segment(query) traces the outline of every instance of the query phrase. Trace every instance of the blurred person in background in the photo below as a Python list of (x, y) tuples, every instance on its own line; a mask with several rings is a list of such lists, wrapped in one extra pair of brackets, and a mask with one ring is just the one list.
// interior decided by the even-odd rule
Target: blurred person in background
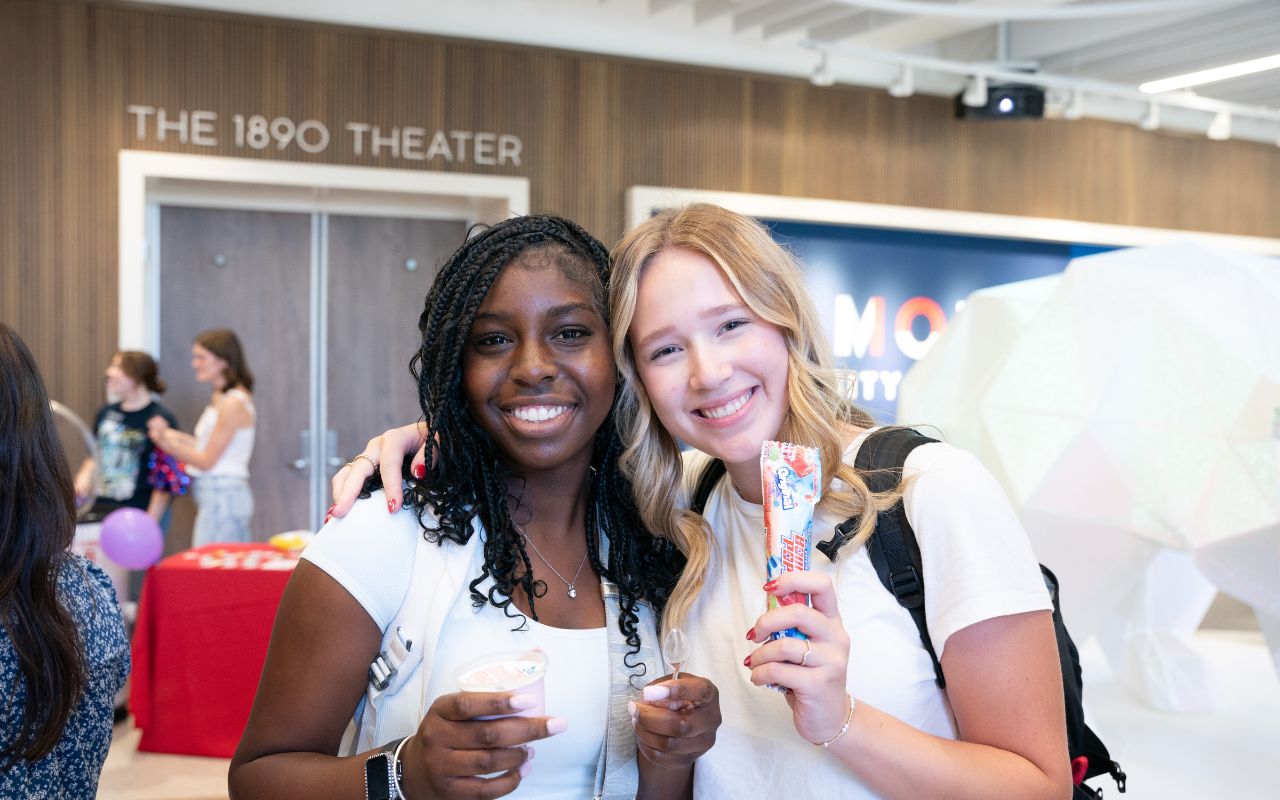
[[(178, 422), (172, 412), (156, 400), (155, 396), (165, 391), (165, 382), (159, 378), (156, 362), (146, 352), (122, 351), (115, 354), (105, 372), (105, 386), (109, 401), (97, 413), (93, 427), (99, 451), (98, 461), (88, 457), (83, 461), (75, 477), (77, 506), (95, 498), (94, 509), (100, 516), (120, 508), (129, 507), (145, 511), (165, 529), (172, 496), (168, 492), (155, 489), (147, 482), (153, 445), (148, 438), (148, 421), (154, 417), (161, 417), (168, 426), (177, 428)], [(95, 469), (101, 476), (96, 488), (94, 484)]]
[(0, 707), (0, 798), (93, 798), (111, 739), (114, 697), (129, 675), (130, 655), (122, 618), (110, 580), (95, 564), (68, 552), (75, 530), (75, 497), (69, 465), (55, 430), (47, 392), (28, 348), (8, 326), (0, 327), (0, 442), (0, 689), (6, 700)]
[(193, 532), (192, 547), (218, 542), (250, 542), (249, 526), (254, 506), (248, 467), (254, 444), (256, 417), (252, 394), (254, 380), (238, 337), (230, 329), (211, 329), (196, 335), (192, 348), (192, 366), (197, 381), (212, 386), (211, 399), (196, 423), (193, 435), (176, 430), (162, 417), (152, 417), (148, 426), (151, 439), (159, 447), (185, 462), (193, 481), (197, 512)]

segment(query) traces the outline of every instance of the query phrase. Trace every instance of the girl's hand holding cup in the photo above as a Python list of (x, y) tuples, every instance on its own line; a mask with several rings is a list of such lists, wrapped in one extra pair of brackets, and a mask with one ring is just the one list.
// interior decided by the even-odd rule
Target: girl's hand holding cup
[(532, 694), (512, 692), (466, 692), (443, 695), (433, 703), (416, 732), (405, 745), (401, 753), (403, 795), (410, 800), (459, 797), (496, 798), (511, 793), (531, 771), (535, 751), (527, 744), (562, 732), (568, 727), (565, 719), (544, 716), (530, 717), (517, 715), (535, 708), (540, 700)]
[(460, 692), (441, 696), (434, 702), (411, 740), (406, 743), (401, 755), (404, 777), (401, 785), (405, 797), (414, 800), (449, 797), (498, 797), (512, 792), (531, 771), (534, 749), (527, 743), (563, 732), (568, 727), (565, 719), (545, 716), (544, 678), (547, 666), (546, 655), (539, 651), (496, 653), (464, 663), (454, 673)]

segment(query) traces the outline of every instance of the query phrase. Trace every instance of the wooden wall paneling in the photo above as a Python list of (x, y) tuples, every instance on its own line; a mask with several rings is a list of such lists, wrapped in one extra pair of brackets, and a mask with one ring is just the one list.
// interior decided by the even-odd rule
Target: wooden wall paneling
[[(578, 127), (580, 165), (566, 170), (566, 193), (577, 191), (583, 204), (600, 210), (602, 218), (613, 202), (621, 203), (623, 173), (615, 142), (621, 121), (617, 90), (617, 66), (607, 62), (586, 63), (576, 86), (581, 123)], [(610, 247), (622, 235), (622, 219), (599, 219), (590, 230)]]
[[(805, 101), (812, 86), (762, 79), (752, 83), (752, 95), (757, 116), (747, 122), (766, 136), (752, 154), (754, 162), (752, 166), (767, 194), (787, 194), (806, 190), (824, 194), (847, 193), (854, 184), (866, 184), (865, 177), (859, 174), (864, 162), (860, 150), (865, 146), (866, 134), (862, 129), (858, 93), (846, 93), (828, 108), (818, 109), (812, 107)], [(813, 174), (812, 165), (828, 156), (833, 157), (824, 163), (821, 175)]]
[[(0, 161), (0, 211), (4, 234), (0, 236), (0, 319), (15, 328), (35, 351), (38, 360), (41, 356), (26, 317), (20, 313), (29, 298), (24, 290), (25, 279), (35, 274), (29, 265), (30, 250), (36, 238), (29, 228), (34, 222), (31, 206), (36, 180), (34, 155), (40, 126), (34, 101), (40, 87), (31, 65), (36, 58), (36, 41), (43, 37), (17, 34), (17, 29), (36, 25), (28, 9), (11, 9), (10, 24), (0, 25), (0, 75), (7, 76), (0, 80)], [(29, 109), (26, 114), (19, 113), (19, 109)]]
[[(1280, 237), (1280, 148), (1252, 142), (1216, 142), (1095, 120), (980, 123), (956, 120), (948, 98), (892, 99), (883, 91), (843, 86), (820, 88), (799, 80), (499, 44), (95, 0), (0, 0), (0, 247), (0, 314), (30, 342), (55, 395), (86, 415), (101, 402), (100, 371), (115, 347), (117, 324), (117, 154), (122, 147), (227, 156), (526, 176), (531, 180), (532, 208), (574, 217), (610, 244), (622, 232), (624, 189), (636, 184), (753, 192)], [(419, 161), (354, 154), (342, 124), (349, 121), (391, 126), (493, 131), (522, 137), (522, 165), (499, 166)], [(236, 148), (230, 140), (231, 114), (318, 118), (331, 128), (332, 142), (324, 153)], [(209, 148), (151, 136), (138, 142), (126, 106), (131, 103), (219, 113), (219, 144)]]

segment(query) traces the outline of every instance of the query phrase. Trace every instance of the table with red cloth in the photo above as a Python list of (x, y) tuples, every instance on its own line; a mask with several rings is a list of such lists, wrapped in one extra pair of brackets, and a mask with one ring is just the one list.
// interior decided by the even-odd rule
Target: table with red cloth
[(136, 723), (143, 731), (137, 748), (142, 751), (224, 757), (232, 756), (246, 724), (265, 659), (277, 606), (298, 559), (265, 544), (212, 544), (170, 556), (152, 567), (146, 576), (139, 604), (132, 649), (133, 667), (130, 703)]

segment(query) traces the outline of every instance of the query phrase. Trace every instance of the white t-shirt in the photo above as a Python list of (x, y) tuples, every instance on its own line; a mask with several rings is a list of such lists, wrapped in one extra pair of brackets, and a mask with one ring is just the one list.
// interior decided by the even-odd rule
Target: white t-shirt
[[(385, 702), (420, 704), (419, 718), (439, 696), (457, 691), (454, 674), (457, 667), (474, 658), (496, 652), (541, 648), (549, 658), (544, 697), (547, 714), (567, 719), (567, 731), (534, 744), (537, 756), (531, 773), (509, 797), (525, 800), (592, 796), (598, 757), (604, 741), (609, 672), (606, 629), (558, 629), (528, 619), (523, 630), (511, 630), (521, 626), (522, 617), (510, 618), (490, 603), (474, 609), (468, 587), (454, 601), (437, 643), (435, 661), (424, 690), (403, 690)], [(414, 510), (400, 510), (392, 525), (380, 492), (372, 498), (358, 501), (346, 517), (326, 524), (302, 555), (332, 577), (358, 601), (384, 634), (393, 621), (409, 589), (417, 543), (413, 534), (406, 535), (405, 517), (413, 517), (412, 529), (418, 528)], [(388, 741), (412, 734), (414, 730), (385, 730), (383, 737)], [(492, 585), (491, 579), (479, 588), (484, 595)]]
[[(695, 798), (784, 797), (799, 798), (838, 796), (843, 800), (878, 797), (835, 757), (803, 740), (794, 730), (790, 709), (781, 693), (751, 684), (742, 660), (757, 647), (744, 637), (765, 608), (765, 567), (762, 506), (742, 500), (725, 476), (711, 493), (704, 513), (719, 543), (708, 580), (692, 611), (688, 626), (692, 651), (687, 670), (711, 679), (719, 689), (723, 720), (715, 746), (698, 760), (695, 772)], [(905, 497), (905, 511), (919, 541), (926, 580), (926, 613), (931, 637), (940, 659), (951, 634), (974, 623), (999, 616), (1052, 608), (1027, 537), (995, 479), (971, 455), (940, 442), (917, 447), (906, 459), (905, 474), (917, 476)], [(845, 548), (835, 564), (815, 551), (812, 570), (830, 574), (837, 588), (840, 611), (851, 640), (847, 687), (852, 696), (933, 735), (953, 739), (958, 735), (945, 692), (937, 687), (932, 664), (910, 615), (880, 583), (864, 547), (855, 552)], [(706, 454), (686, 454), (685, 482), (688, 495), (709, 459)], [(829, 538), (839, 519), (819, 513), (814, 522), (815, 543)], [(851, 464), (862, 436), (844, 453)]]

